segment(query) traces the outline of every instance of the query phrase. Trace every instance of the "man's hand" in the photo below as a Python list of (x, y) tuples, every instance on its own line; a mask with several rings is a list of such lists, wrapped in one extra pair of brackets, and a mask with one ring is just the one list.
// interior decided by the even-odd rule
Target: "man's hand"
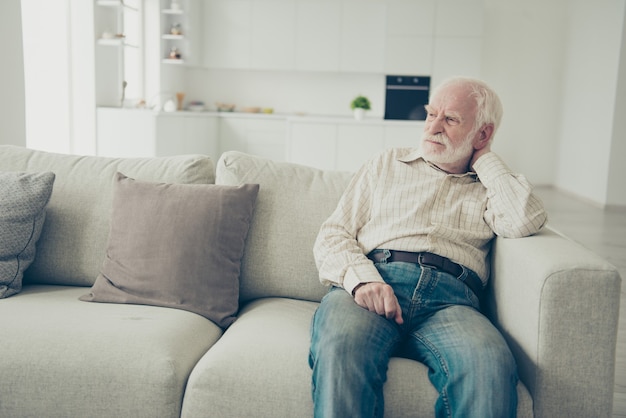
[(398, 301), (391, 286), (385, 283), (374, 282), (370, 282), (357, 287), (354, 292), (354, 301), (360, 306), (372, 312), (376, 313), (389, 319), (394, 319), (397, 324), (403, 324), (402, 311)]
[(475, 149), (470, 162), (470, 169), (474, 170), (473, 169), (473, 167), (476, 161), (483, 155), (491, 151), (491, 145), (492, 144), (489, 143), (480, 149)]

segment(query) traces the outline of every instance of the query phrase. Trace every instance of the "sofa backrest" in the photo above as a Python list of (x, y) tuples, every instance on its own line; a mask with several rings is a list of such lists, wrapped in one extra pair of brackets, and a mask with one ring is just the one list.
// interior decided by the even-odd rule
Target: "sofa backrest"
[(153, 158), (111, 158), (57, 154), (11, 146), (0, 146), (0, 170), (33, 172), (52, 171), (56, 176), (52, 195), (46, 211), (46, 220), (37, 247), (35, 260), (25, 273), (24, 282), (66, 285), (91, 286), (95, 280), (103, 261), (109, 233), (114, 175), (118, 171), (130, 177), (142, 180), (175, 183), (214, 183), (214, 164), (208, 157), (199, 155)]
[(313, 245), (322, 224), (334, 210), (352, 175), (345, 172), (324, 171), (295, 164), (278, 162), (233, 151), (223, 153), (216, 167), (216, 184), (237, 185), (248, 183), (261, 184), (247, 239), (241, 269), (240, 302), (263, 297), (289, 297), (306, 300), (319, 301), (328, 290), (320, 283), (313, 255)]

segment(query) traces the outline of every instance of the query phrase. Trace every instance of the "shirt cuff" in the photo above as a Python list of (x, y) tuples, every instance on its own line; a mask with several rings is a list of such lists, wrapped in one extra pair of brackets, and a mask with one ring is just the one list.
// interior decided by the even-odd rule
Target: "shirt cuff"
[(486, 185), (491, 181), (502, 175), (511, 174), (511, 171), (499, 156), (493, 152), (489, 152), (482, 156), (474, 163), (473, 167), (481, 182)]
[(348, 268), (344, 276), (343, 287), (351, 296), (355, 287), (362, 283), (377, 282), (385, 283), (373, 263), (367, 263), (348, 267)]

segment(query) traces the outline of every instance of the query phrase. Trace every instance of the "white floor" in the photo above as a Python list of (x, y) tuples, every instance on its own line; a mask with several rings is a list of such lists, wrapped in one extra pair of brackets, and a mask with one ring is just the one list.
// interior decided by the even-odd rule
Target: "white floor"
[(603, 209), (595, 205), (552, 188), (537, 188), (536, 192), (542, 199), (548, 213), (550, 225), (556, 229), (607, 259), (619, 269), (622, 280), (620, 315), (617, 348), (616, 374), (613, 411), (613, 418), (626, 418), (626, 249), (626, 208), (614, 209)]

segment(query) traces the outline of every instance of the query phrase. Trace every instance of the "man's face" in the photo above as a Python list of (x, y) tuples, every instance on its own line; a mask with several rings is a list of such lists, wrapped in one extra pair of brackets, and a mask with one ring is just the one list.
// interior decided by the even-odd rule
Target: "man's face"
[(465, 171), (474, 151), (474, 140), (477, 135), (474, 125), (476, 114), (476, 102), (470, 95), (470, 91), (467, 87), (460, 85), (452, 85), (442, 89), (431, 99), (430, 104), (426, 106), (427, 112), (427, 117), (421, 144), (421, 149), (423, 157), (445, 170), (450, 172)]

